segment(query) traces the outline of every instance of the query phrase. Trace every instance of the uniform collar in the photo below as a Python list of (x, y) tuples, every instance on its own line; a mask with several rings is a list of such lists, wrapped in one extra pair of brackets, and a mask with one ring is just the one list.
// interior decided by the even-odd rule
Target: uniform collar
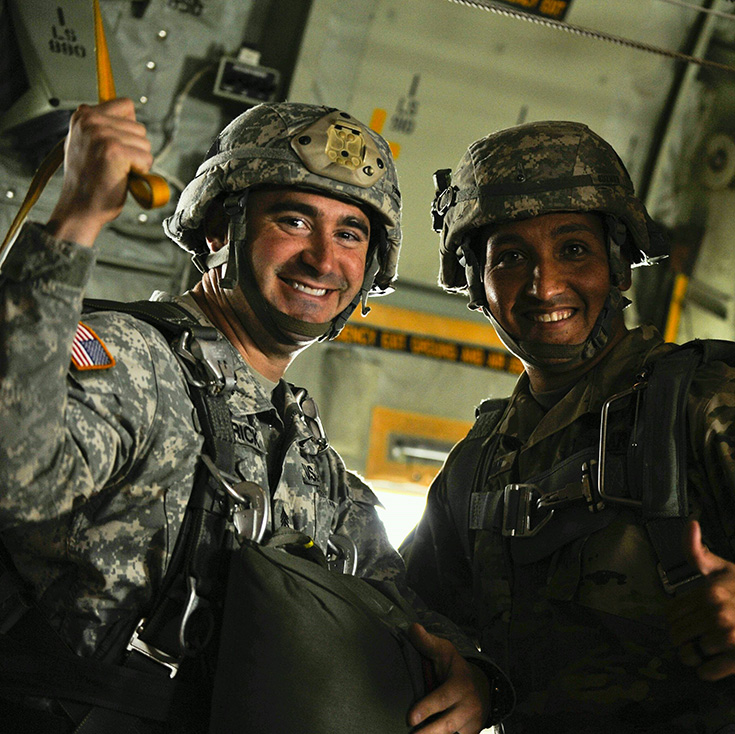
[[(225, 337), (234, 367), (236, 379), (236, 384), (233, 394), (236, 408), (241, 412), (247, 414), (252, 414), (275, 411), (272, 401), (270, 392), (234, 346)], [(190, 291), (186, 292), (182, 295), (173, 295), (159, 291), (155, 291), (150, 300), (171, 302), (175, 303), (183, 308), (189, 313), (203, 326), (216, 328), (210, 321), (198, 305)]]
[(674, 347), (666, 344), (654, 326), (641, 326), (628, 332), (595, 367), (583, 375), (562, 399), (547, 412), (531, 395), (528, 377), (525, 373), (521, 375), (510, 398), (511, 403), (498, 430), (504, 434), (515, 437), (528, 447), (567, 427), (585, 414), (599, 415), (602, 405), (609, 397), (632, 387), (636, 377), (649, 360)]

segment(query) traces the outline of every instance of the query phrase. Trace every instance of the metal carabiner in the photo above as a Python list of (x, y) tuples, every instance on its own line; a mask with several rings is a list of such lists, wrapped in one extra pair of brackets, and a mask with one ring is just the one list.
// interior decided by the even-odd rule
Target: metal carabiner
[(355, 575), (357, 569), (358, 559), (358, 551), (355, 543), (349, 536), (342, 534), (331, 534), (328, 540), (328, 550), (332, 552), (335, 556), (327, 559), (328, 566), (330, 570), (349, 575)]
[(265, 490), (256, 483), (244, 480), (236, 483), (232, 483), (226, 479), (209, 456), (201, 453), (201, 459), (212, 475), (235, 502), (233, 510), (233, 519), (238, 535), (238, 541), (250, 540), (257, 543), (261, 542), (270, 524), (270, 502), (269, 497)]
[[(196, 655), (207, 645), (211, 638), (214, 630), (214, 620), (209, 601), (198, 595), (195, 577), (188, 575), (187, 580), (188, 597), (179, 628), (179, 642), (182, 652), (186, 655)], [(206, 612), (206, 626), (204, 635), (199, 634), (195, 643), (189, 642), (190, 625), (196, 613), (198, 622)]]
[[(180, 357), (179, 361), (189, 382), (196, 387), (205, 388), (212, 395), (229, 392), (234, 388), (236, 380), (234, 370), (229, 360), (231, 350), (219, 336), (212, 339), (204, 339), (194, 336), (191, 330), (186, 330), (181, 335), (175, 346), (174, 353)], [(206, 376), (206, 380), (197, 380), (191, 373), (186, 363), (202, 366)]]

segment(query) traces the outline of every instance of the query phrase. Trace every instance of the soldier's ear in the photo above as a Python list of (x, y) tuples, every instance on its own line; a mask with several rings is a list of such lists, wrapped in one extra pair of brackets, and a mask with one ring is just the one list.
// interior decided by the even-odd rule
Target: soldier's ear
[(228, 243), (228, 218), (223, 207), (223, 201), (220, 199), (215, 199), (209, 206), (204, 216), (203, 229), (205, 239), (208, 247), (211, 252), (217, 252)]

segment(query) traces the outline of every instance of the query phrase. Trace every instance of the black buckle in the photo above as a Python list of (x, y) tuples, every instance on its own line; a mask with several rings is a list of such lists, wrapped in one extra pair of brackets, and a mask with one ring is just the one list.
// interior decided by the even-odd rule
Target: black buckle
[(431, 209), (433, 222), (432, 224), (434, 231), (441, 232), (447, 211), (453, 206), (456, 201), (458, 191), (457, 187), (451, 186), (451, 169), (439, 169), (434, 174), (434, 182), (436, 189), (436, 194)]
[(509, 484), (504, 488), (502, 531), (502, 535), (508, 537), (532, 537), (539, 533), (554, 515), (554, 509), (543, 512), (540, 503), (542, 496), (538, 486), (530, 484)]
[(685, 577), (677, 581), (671, 581), (666, 571), (663, 567), (661, 563), (657, 563), (657, 569), (664, 589), (669, 596), (675, 596), (679, 589), (699, 580), (703, 577), (701, 573), (696, 572)]
[(543, 494), (538, 486), (533, 484), (509, 484), (504, 488), (502, 534), (507, 537), (532, 537), (538, 534), (554, 516), (555, 511), (584, 500), (590, 512), (597, 512), (603, 508), (593, 485), (592, 474), (596, 461), (581, 464), (581, 482), (569, 484), (556, 491)]

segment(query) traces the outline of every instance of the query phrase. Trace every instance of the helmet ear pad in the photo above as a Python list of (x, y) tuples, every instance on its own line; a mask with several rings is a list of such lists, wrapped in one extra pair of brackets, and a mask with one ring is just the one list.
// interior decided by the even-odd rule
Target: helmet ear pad
[(207, 245), (209, 251), (213, 253), (218, 251), (227, 244), (227, 239), (229, 220), (224, 210), (224, 201), (227, 194), (221, 194), (210, 203), (204, 215), (201, 227), (202, 235)]

